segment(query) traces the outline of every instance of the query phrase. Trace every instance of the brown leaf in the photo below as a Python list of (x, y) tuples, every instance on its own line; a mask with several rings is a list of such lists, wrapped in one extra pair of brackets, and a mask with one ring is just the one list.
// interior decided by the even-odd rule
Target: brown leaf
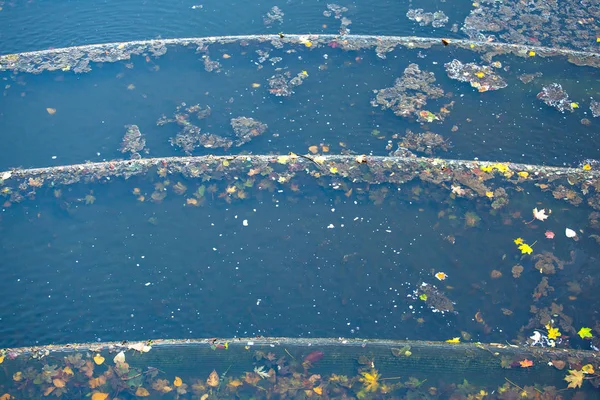
[(136, 396), (139, 397), (148, 397), (150, 394), (148, 390), (142, 387), (138, 387), (135, 393)]
[(552, 365), (559, 370), (563, 370), (566, 365), (566, 362), (562, 360), (552, 360)]
[(573, 370), (569, 370), (569, 375), (568, 375), (563, 379), (568, 382), (569, 382), (568, 388), (580, 388), (583, 382), (584, 376), (584, 372), (582, 371)]

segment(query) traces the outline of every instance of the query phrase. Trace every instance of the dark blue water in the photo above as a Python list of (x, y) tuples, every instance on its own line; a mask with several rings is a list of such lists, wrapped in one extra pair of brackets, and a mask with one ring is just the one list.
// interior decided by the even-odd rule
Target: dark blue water
[[(548, 321), (530, 319), (560, 303), (575, 329), (596, 324), (595, 266), (598, 256), (594, 213), (590, 214), (597, 183), (591, 180), (579, 208), (527, 181), (510, 187), (510, 206), (493, 211), (487, 198), (470, 200), (450, 197), (450, 188), (417, 183), (401, 187), (372, 184), (340, 191), (311, 178), (278, 185), (268, 178), (249, 186), (247, 200), (228, 195), (226, 186), (248, 179), (243, 175), (230, 182), (218, 182), (203, 207), (192, 207), (186, 201), (203, 182), (176, 176), (158, 177), (154, 170), (146, 177), (54, 188), (51, 178), (21, 203), (5, 200), (0, 217), (0, 291), (5, 299), (0, 316), (0, 347), (75, 341), (263, 335), (396, 338), (443, 340), (458, 336), (483, 341), (523, 341)], [(124, 158), (118, 150), (127, 124), (137, 124), (146, 137), (150, 156), (179, 156), (185, 154), (168, 142), (178, 131), (177, 125), (156, 126), (161, 115), (171, 116), (180, 103), (210, 105), (213, 114), (198, 123), (204, 132), (231, 134), (230, 119), (246, 115), (269, 125), (267, 131), (242, 147), (225, 150), (196, 149), (194, 155), (236, 153), (270, 154), (307, 153), (310, 146), (329, 146), (328, 152), (385, 155), (394, 150), (406, 131), (439, 133), (453, 143), (447, 152), (434, 152), (435, 157), (509, 161), (535, 164), (579, 166), (580, 160), (600, 158), (596, 135), (598, 123), (589, 113), (590, 98), (598, 96), (597, 69), (577, 67), (560, 58), (498, 56), (503, 66), (498, 72), (509, 84), (505, 89), (483, 93), (447, 77), (443, 65), (453, 59), (482, 63), (479, 55), (450, 46), (423, 50), (396, 49), (381, 60), (373, 50), (347, 51), (332, 47), (310, 48), (298, 45), (275, 49), (268, 43), (233, 44), (210, 46), (209, 55), (223, 64), (221, 73), (207, 72), (194, 49), (172, 48), (161, 58), (138, 56), (127, 62), (92, 64), (92, 73), (46, 72), (38, 75), (2, 73), (4, 90), (0, 102), (0, 169), (40, 167)], [(154, 38), (261, 33), (337, 33), (339, 20), (322, 16), (326, 2), (235, 4), (188, 2), (33, 2), (4, 3), (0, 12), (0, 46), (2, 53), (93, 43)], [(455, 101), (444, 122), (422, 124), (370, 105), (375, 90), (390, 87), (411, 62), (434, 74), (447, 97), (429, 100), (427, 108), (435, 111)], [(451, 21), (444, 29), (423, 28), (405, 18), (410, 3), (346, 4), (352, 33), (461, 37), (448, 29), (469, 14), (469, 4), (437, 2), (417, 5), (429, 11), (445, 10)], [(520, 255), (512, 241), (519, 236), (534, 244), (536, 255), (548, 251), (569, 264), (548, 279), (555, 290), (540, 299), (531, 296), (542, 277), (532, 257)], [(558, 81), (580, 108), (563, 114), (535, 99), (543, 86)], [(435, 313), (414, 296), (422, 282), (437, 285), (454, 304), (455, 312)], [(268, 92), (268, 79), (278, 71), (309, 74), (291, 97), (276, 97)], [(285, 12), (283, 26), (265, 27), (261, 18), (275, 4)], [(545, 223), (528, 223), (534, 206), (554, 210)], [(256, 50), (266, 50), (283, 61), (258, 68)], [(168, 186), (169, 194), (163, 202), (149, 201), (157, 183)], [(522, 73), (544, 73), (528, 85), (517, 79)], [(175, 195), (171, 189), (179, 180), (188, 187), (185, 196)], [(580, 231), (580, 241), (565, 238), (566, 226)], [(590, 347), (566, 328), (574, 347)], [(512, 269), (518, 262), (525, 268), (520, 277), (513, 277)], [(544, 238), (545, 230), (556, 231), (556, 241)], [(440, 270), (450, 277), (443, 282), (433, 276)], [(470, 212), (481, 220), (469, 227)], [(94, 204), (86, 204), (85, 195), (96, 197)]]

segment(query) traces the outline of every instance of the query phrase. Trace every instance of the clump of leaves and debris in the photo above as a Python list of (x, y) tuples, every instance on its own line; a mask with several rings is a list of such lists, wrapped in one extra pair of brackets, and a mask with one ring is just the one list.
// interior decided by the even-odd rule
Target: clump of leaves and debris
[(458, 80), (462, 82), (469, 82), (472, 87), (477, 89), (479, 92), (483, 92), (505, 88), (507, 85), (506, 81), (501, 77), (489, 66), (481, 66), (474, 63), (467, 63), (465, 64), (456, 59), (444, 65), (447, 73), (450, 78)]
[(570, 111), (574, 111), (574, 103), (570, 100), (568, 95), (561, 85), (557, 83), (553, 83), (549, 85), (542, 88), (542, 91), (537, 94), (537, 98), (541, 100), (546, 104), (562, 112), (566, 110)]
[[(376, 96), (371, 103), (374, 107), (380, 105), (382, 109), (391, 109), (397, 116), (419, 118), (421, 110), (426, 106), (428, 99), (436, 99), (442, 97), (444, 93), (443, 89), (438, 85), (434, 84), (436, 80), (432, 72), (421, 71), (417, 64), (410, 64), (404, 71), (403, 75), (395, 81), (394, 86), (376, 91)], [(423, 110), (427, 115), (425, 117), (429, 122), (443, 118), (442, 116)]]
[(405, 135), (400, 143), (398, 144), (399, 148), (405, 148), (428, 155), (434, 154), (437, 150), (448, 151), (449, 147), (449, 141), (442, 136), (429, 131), (422, 133), (414, 133), (408, 129)]

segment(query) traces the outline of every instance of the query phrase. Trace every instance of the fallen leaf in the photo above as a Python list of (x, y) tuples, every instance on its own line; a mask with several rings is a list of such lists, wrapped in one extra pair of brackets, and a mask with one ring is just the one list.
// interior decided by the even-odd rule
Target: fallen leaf
[(106, 383), (106, 376), (104, 375), (100, 375), (99, 377), (90, 379), (88, 382), (88, 385), (93, 389), (98, 387)]
[(224, 54), (223, 53), (222, 58), (227, 59), (231, 58), (232, 57), (228, 54)]
[(254, 88), (258, 88), (262, 85), (259, 83), (252, 83), (252, 87)]
[(533, 214), (534, 218), (539, 220), (542, 221), (546, 220), (551, 212), (551, 210), (548, 211), (548, 214), (546, 214), (546, 210), (544, 209), (539, 210), (536, 208), (533, 209)]
[(565, 230), (565, 234), (567, 238), (572, 238), (577, 236), (576, 232), (573, 230), (569, 228), (566, 228)]
[(460, 343), (460, 337), (454, 337), (454, 338), (446, 340), (445, 342), (447, 343), (451, 343), (455, 344)]
[(314, 386), (313, 390), (316, 394), (321, 395), (322, 393), (322, 388), (319, 386), (315, 387)]
[(138, 387), (135, 393), (136, 396), (139, 397), (148, 397), (150, 394), (148, 390), (142, 387)]
[(584, 373), (581, 371), (573, 370), (569, 370), (568, 372), (569, 374), (563, 379), (568, 382), (569, 382), (568, 388), (580, 388), (583, 382), (584, 377)]
[(63, 380), (58, 378), (54, 378), (56, 379), (53, 379), (53, 383), (55, 387), (60, 388), (64, 387), (66, 384), (67, 383)]
[(176, 387), (180, 387), (182, 384), (183, 383), (181, 378), (177, 376), (176, 376), (174, 381), (173, 384)]
[(20, 371), (13, 374), (13, 380), (18, 382), (22, 380), (22, 372)]
[(522, 238), (518, 238), (514, 240), (514, 242), (516, 245), (520, 245), (524, 243), (523, 239)]
[(138, 343), (132, 344), (128, 346), (128, 349), (132, 349), (137, 351), (140, 352), (147, 352), (151, 350), (151, 346), (146, 345), (144, 342), (140, 342)]
[(53, 108), (46, 108), (46, 110), (49, 115), (53, 115), (55, 114), (57, 110)]
[(115, 364), (118, 363), (124, 363), (125, 361), (125, 353), (122, 351), (121, 351), (114, 357), (113, 361)]
[(109, 395), (108, 393), (96, 392), (94, 394), (93, 392), (91, 399), (94, 400), (103, 400), (107, 399)]
[(44, 396), (48, 396), (53, 391), (57, 388), (53, 386), (50, 386), (48, 387), (44, 390)]
[(517, 173), (520, 177), (525, 178), (527, 178), (529, 175), (529, 173), (525, 171), (521, 171)]
[(10, 395), (11, 394), (6, 393), (1, 396), (0, 395), (0, 400), (10, 400), (14, 398)]
[(244, 383), (237, 379), (234, 379), (228, 383), (228, 386), (235, 388), (240, 386)]
[(592, 169), (591, 165), (589, 164), (584, 164), (586, 165), (582, 165), (584, 166), (582, 167), (584, 171), (588, 171)]
[(588, 338), (592, 338), (593, 336), (591, 332), (591, 328), (586, 327), (582, 327), (578, 332), (578, 335), (583, 339)]
[(446, 273), (442, 272), (438, 272), (434, 274), (434, 277), (439, 280), (442, 281), (448, 278), (448, 275)]
[(523, 359), (525, 360), (519, 361), (521, 368), (528, 368), (533, 366), (534, 365), (533, 361), (527, 359)]
[(519, 245), (518, 248), (521, 252), (523, 254), (530, 254), (534, 251), (533, 250), (528, 244), (522, 243), (524, 244)]
[(545, 233), (545, 237), (548, 239), (553, 239), (555, 237), (555, 233), (551, 231), (546, 231)]
[(96, 364), (99, 365), (103, 364), (105, 360), (104, 356), (103, 358), (99, 353), (95, 355), (93, 359)]
[(217, 387), (219, 384), (219, 377), (215, 369), (210, 374), (206, 381), (209, 386), (213, 387)]
[(556, 339), (561, 336), (561, 334), (558, 328), (552, 328), (552, 327), (548, 329), (548, 335), (547, 335), (549, 339)]
[(312, 146), (311, 146), (307, 149), (313, 154), (314, 154), (318, 153), (319, 149), (318, 146), (314, 145)]
[(355, 161), (360, 164), (361, 163), (367, 163), (367, 159), (366, 155), (358, 155), (360, 156), (356, 156)]
[(330, 170), (330, 171), (332, 174), (336, 174), (338, 171), (339, 170), (335, 167), (331, 167)]
[(582, 372), (586, 374), (594, 374), (594, 369), (593, 365), (589, 364), (585, 364), (581, 369)]
[(553, 366), (559, 370), (563, 370), (566, 365), (566, 362), (562, 360), (552, 360), (551, 362)]

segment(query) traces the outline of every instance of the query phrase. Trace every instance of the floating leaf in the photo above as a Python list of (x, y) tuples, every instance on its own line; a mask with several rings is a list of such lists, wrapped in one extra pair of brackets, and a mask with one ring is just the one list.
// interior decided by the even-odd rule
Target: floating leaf
[(99, 376), (99, 377), (91, 379), (88, 381), (88, 385), (93, 389), (98, 387), (106, 383), (106, 376), (102, 375)]
[(533, 366), (534, 365), (533, 361), (527, 359), (523, 359), (525, 360), (519, 361), (519, 363), (521, 368), (528, 368)]
[(138, 387), (135, 393), (136, 396), (139, 397), (148, 397), (150, 394), (148, 390), (142, 387)]
[(109, 395), (108, 393), (96, 392), (94, 394), (93, 392), (91, 399), (94, 400), (103, 400), (107, 399)]
[(209, 386), (213, 387), (217, 387), (219, 384), (219, 377), (217, 372), (215, 371), (217, 370), (213, 370), (210, 374), (206, 381)]
[(96, 364), (99, 365), (103, 364), (105, 360), (105, 358), (100, 355), (99, 353), (95, 355), (93, 359)]
[(254, 88), (258, 88), (262, 85), (259, 83), (252, 83), (252, 87)]
[(22, 372), (20, 371), (13, 374), (13, 380), (17, 382), (22, 380)]
[(522, 171), (517, 173), (520, 177), (525, 178), (527, 178), (529, 175), (529, 173), (525, 171)]
[(64, 380), (58, 378), (54, 378), (56, 379), (53, 379), (53, 383), (55, 387), (60, 388), (61, 388), (65, 387), (66, 383)]
[(364, 389), (367, 391), (375, 392), (379, 386), (378, 380), (380, 376), (377, 371), (377, 370), (373, 369), (369, 372), (361, 372), (361, 376), (358, 380), (363, 383)]
[(335, 167), (331, 167), (330, 170), (330, 171), (332, 174), (336, 174), (338, 171), (339, 170)]
[(121, 351), (114, 357), (113, 361), (115, 364), (118, 363), (124, 363), (125, 361), (125, 353), (122, 351)]
[(556, 339), (561, 336), (561, 334), (558, 328), (552, 328), (552, 327), (548, 329), (548, 335), (547, 335), (549, 339)]
[(569, 228), (566, 228), (565, 230), (565, 234), (567, 238), (572, 238), (577, 236), (576, 232), (573, 230)]
[(589, 364), (585, 364), (581, 369), (582, 372), (586, 374), (594, 374), (594, 369), (593, 365)]
[(313, 391), (319, 395), (323, 394), (322, 393), (322, 388), (319, 386), (316, 387), (315, 388), (314, 386)]
[(586, 327), (582, 327), (578, 332), (578, 335), (583, 339), (588, 338), (592, 338), (593, 336), (591, 332), (591, 328)]
[(460, 343), (460, 337), (454, 337), (454, 338), (446, 340), (446, 343), (451, 343), (455, 344)]
[(568, 382), (569, 382), (568, 388), (580, 388), (583, 382), (584, 377), (584, 373), (581, 371), (573, 370), (569, 370), (568, 372), (569, 374), (563, 379)]
[(546, 214), (546, 210), (544, 209), (539, 210), (536, 208), (533, 209), (533, 214), (534, 218), (539, 220), (542, 221), (546, 220), (551, 212), (551, 210), (548, 211), (548, 214)]
[(47, 108), (46, 109), (46, 110), (49, 115), (53, 115), (55, 114), (57, 110), (53, 108), (49, 108), (51, 107)]
[(536, 55), (535, 51), (529, 51), (528, 55), (531, 57), (535, 56)]
[(528, 244), (524, 243), (520, 245), (518, 247), (522, 254), (530, 254), (534, 251), (533, 250)]
[(319, 147), (315, 145), (311, 146), (307, 149), (313, 154), (314, 154), (318, 153), (319, 149)]
[(419, 295), (419, 299), (423, 301), (426, 301), (427, 299), (427, 294), (423, 293)]
[(177, 376), (176, 376), (174, 381), (173, 384), (176, 387), (180, 387), (182, 384), (183, 383), (181, 378)]
[(582, 167), (584, 171), (588, 171), (592, 169), (591, 165), (589, 164), (584, 164), (586, 165), (582, 165), (584, 166)]

